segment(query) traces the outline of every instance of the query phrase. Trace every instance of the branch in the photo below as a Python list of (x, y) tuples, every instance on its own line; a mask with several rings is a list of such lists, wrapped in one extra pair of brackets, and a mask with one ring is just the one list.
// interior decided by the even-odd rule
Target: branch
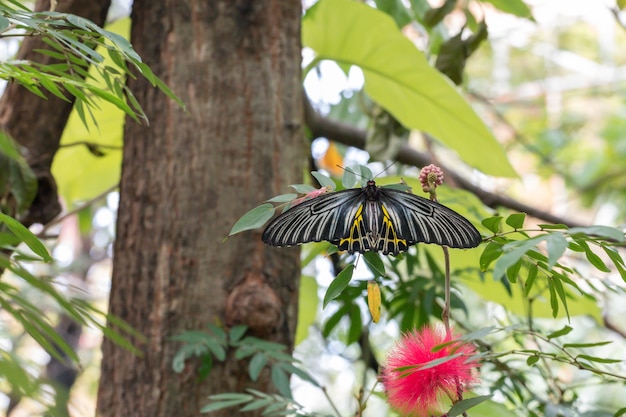
[[(508, 196), (489, 192), (472, 183), (467, 179), (453, 170), (438, 163), (441, 167), (456, 185), (474, 194), (486, 205), (493, 208), (501, 206), (520, 212), (524, 212), (530, 216), (551, 223), (558, 223), (573, 227), (587, 226), (585, 224), (547, 212), (513, 199)], [(353, 127), (347, 124), (329, 119), (322, 116), (315, 110), (305, 95), (304, 101), (305, 121), (311, 132), (313, 138), (324, 137), (355, 148), (365, 149), (367, 131)], [(420, 167), (433, 163), (432, 158), (425, 153), (415, 150), (407, 144), (403, 144), (397, 153), (396, 160), (404, 164)]]

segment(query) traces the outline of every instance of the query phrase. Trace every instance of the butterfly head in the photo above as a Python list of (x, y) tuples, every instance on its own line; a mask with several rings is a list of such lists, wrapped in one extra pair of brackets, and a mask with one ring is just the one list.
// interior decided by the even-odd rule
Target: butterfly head
[(365, 194), (366, 200), (371, 201), (376, 201), (378, 198), (379, 191), (374, 180), (368, 180), (367, 183), (366, 187), (362, 188)]

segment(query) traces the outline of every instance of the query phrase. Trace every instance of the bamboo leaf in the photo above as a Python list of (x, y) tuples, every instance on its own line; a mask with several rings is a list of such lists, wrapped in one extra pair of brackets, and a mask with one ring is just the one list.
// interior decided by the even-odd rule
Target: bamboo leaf
[(44, 244), (28, 229), (18, 221), (3, 213), (0, 213), (0, 222), (5, 223), (9, 229), (29, 247), (33, 252), (41, 257), (44, 262), (51, 262), (52, 258)]

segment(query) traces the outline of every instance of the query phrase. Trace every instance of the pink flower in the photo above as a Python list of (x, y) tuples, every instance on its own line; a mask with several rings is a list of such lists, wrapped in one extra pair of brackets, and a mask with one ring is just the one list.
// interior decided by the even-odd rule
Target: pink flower
[[(457, 400), (465, 385), (475, 382), (472, 370), (479, 365), (475, 360), (468, 361), (468, 357), (475, 354), (476, 350), (474, 346), (466, 342), (460, 342), (452, 343), (437, 351), (433, 351), (434, 347), (455, 340), (459, 336), (447, 333), (441, 326), (437, 327), (426, 326), (419, 331), (406, 333), (388, 355), (386, 364), (383, 369), (381, 378), (387, 394), (389, 404), (404, 416), (415, 417), (427, 417), (431, 415), (441, 415), (441, 401), (444, 395), (450, 396), (453, 402)], [(419, 366), (438, 359), (450, 357), (455, 356), (451, 359), (433, 366), (426, 365), (426, 369), (420, 369)]]
[(444, 176), (442, 169), (435, 165), (431, 164), (421, 169), (419, 178), (424, 192), (429, 192), (434, 191), (435, 188), (443, 183)]

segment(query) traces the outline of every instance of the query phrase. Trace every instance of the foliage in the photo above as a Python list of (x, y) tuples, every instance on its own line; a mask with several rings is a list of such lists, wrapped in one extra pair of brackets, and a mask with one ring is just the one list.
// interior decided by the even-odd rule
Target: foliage
[[(487, 242), (470, 271), (476, 274), (489, 274), (510, 292), (513, 285), (519, 286), (522, 290), (529, 322), (515, 320), (515, 325), (504, 328), (484, 328), (467, 337), (475, 342), (484, 353), (483, 362), (506, 367), (509, 371), (507, 384), (495, 383), (492, 392), (501, 391), (508, 397), (514, 393), (525, 404), (531, 398), (536, 401), (538, 393), (526, 384), (524, 372), (509, 368), (500, 358), (525, 357), (527, 365), (537, 367), (546, 376), (556, 363), (567, 364), (602, 380), (626, 381), (626, 371), (623, 375), (603, 369), (602, 365), (621, 363), (620, 359), (606, 358), (588, 353), (588, 349), (608, 345), (609, 341), (558, 343), (557, 338), (567, 335), (573, 329), (567, 325), (563, 330), (543, 332), (534, 321), (533, 304), (547, 297), (554, 319), (563, 311), (570, 320), (569, 306), (577, 304), (580, 297), (595, 300), (604, 290), (595, 288), (578, 270), (566, 265), (573, 254), (583, 254), (588, 263), (603, 274), (612, 271), (593, 249), (601, 250), (624, 279), (625, 264), (618, 250), (625, 241), (624, 233), (618, 229), (606, 226), (572, 227), (561, 225), (540, 224), (535, 228), (524, 228), (526, 214), (514, 213), (506, 217), (494, 216), (482, 219)], [(440, 300), (444, 298), (444, 273), (435, 254), (428, 250), (418, 251), (387, 258), (371, 251), (362, 257), (342, 255), (336, 267), (340, 271), (328, 287), (323, 298), (324, 309), (332, 302), (336, 308), (327, 318), (321, 330), (322, 336), (329, 339), (347, 320), (349, 324), (341, 339), (347, 345), (362, 343), (364, 305), (370, 283), (374, 282), (381, 286), (384, 294), (382, 304), (388, 312), (389, 318), (397, 320), (402, 330), (407, 331), (424, 326), (443, 313)], [(464, 290), (458, 285), (452, 294), (451, 306), (469, 313), (469, 309), (460, 295)], [(268, 219), (253, 210), (242, 217), (250, 227), (258, 227)], [(362, 260), (372, 276), (368, 280), (353, 279), (355, 264)], [(485, 343), (483, 337), (499, 332), (507, 333), (506, 339), (493, 344)], [(342, 183), (353, 186), (354, 170), (346, 169)], [(322, 179), (317, 171), (314, 176), (321, 184), (330, 184), (329, 179)], [(518, 348), (499, 349), (508, 343), (520, 344)], [(312, 195), (310, 188), (298, 186), (295, 188)], [(337, 253), (332, 245), (326, 250), (327, 254)], [(369, 169), (363, 167), (357, 170), (370, 175)], [(548, 404), (542, 399), (538, 404), (542, 407)], [(284, 202), (283, 198), (267, 200)], [(616, 291), (612, 286), (607, 285), (606, 289)], [(540, 348), (529, 348), (530, 343)]]
[(314, 415), (305, 411), (293, 398), (289, 381), (289, 375), (295, 375), (319, 388), (321, 388), (311, 375), (296, 365), (299, 361), (287, 353), (287, 349), (284, 345), (245, 335), (248, 327), (239, 325), (231, 328), (227, 332), (215, 325), (209, 325), (207, 331), (187, 331), (171, 338), (183, 343), (173, 359), (173, 369), (179, 373), (185, 369), (186, 361), (198, 357), (201, 362), (198, 367), (199, 379), (203, 380), (209, 375), (216, 360), (222, 362), (232, 353), (237, 360), (247, 363), (250, 381), (257, 381), (265, 368), (269, 371), (271, 380), (279, 395), (271, 395), (254, 390), (247, 390), (248, 393), (227, 393), (210, 396), (211, 403), (201, 409), (201, 412), (208, 412), (234, 406), (247, 404), (240, 409), (241, 412), (264, 408), (264, 415), (281, 415), (310, 416)]
[[(130, 68), (136, 69), (139, 73), (171, 98), (182, 104), (163, 82), (157, 78), (134, 50), (126, 39), (114, 33), (101, 28), (90, 21), (78, 16), (51, 11), (33, 12), (18, 2), (0, 3), (0, 33), (4, 36), (15, 36), (13, 30), (17, 30), (20, 36), (39, 36), (51, 48), (37, 51), (58, 61), (52, 64), (44, 64), (28, 61), (7, 61), (0, 63), (0, 78), (15, 81), (43, 99), (47, 99), (42, 89), (63, 100), (68, 100), (68, 94), (75, 97), (75, 107), (84, 123), (87, 123), (86, 113), (98, 105), (96, 98), (112, 103), (138, 122), (141, 119), (147, 122), (146, 116), (132, 93), (125, 85), (125, 76), (134, 76)], [(106, 89), (89, 82), (90, 76), (87, 71), (90, 66), (96, 69), (98, 76), (104, 81)], [(117, 66), (103, 65), (104, 59), (103, 55), (95, 49), (99, 47), (104, 48)]]
[[(362, 91), (341, 94), (341, 100), (329, 113), (340, 120), (370, 125), (368, 146), (381, 159), (393, 159), (413, 129), (427, 132), (424, 147), (456, 151), (461, 160), (489, 175), (506, 176), (516, 175), (500, 143), (506, 142), (506, 152), (523, 161), (531, 154), (537, 172), (547, 179), (557, 174), (587, 206), (609, 201), (623, 211), (623, 106), (620, 101), (607, 119), (600, 111), (589, 124), (599, 131), (597, 139), (584, 124), (580, 102), (591, 108), (589, 96), (565, 95), (563, 114), (557, 119), (545, 114), (541, 100), (491, 105), (477, 92), (493, 82), (485, 63), (494, 60), (486, 20), (476, 11), (492, 7), (533, 22), (531, 10), (522, 0), (446, 1), (434, 9), (425, 1), (375, 0), (375, 8), (360, 2), (322, 0), (303, 16), (303, 42), (315, 56), (304, 68), (304, 77), (313, 75), (324, 61), (334, 61), (346, 74), (352, 66), (362, 69), (365, 83)], [(481, 352), (482, 382), (473, 397), (453, 405), (447, 415), (459, 415), (471, 407), (470, 414), (487, 416), (538, 415), (621, 415), (614, 402), (589, 401), (584, 387), (624, 390), (623, 341), (606, 330), (600, 306), (611, 293), (623, 299), (626, 276), (623, 229), (603, 226), (571, 227), (560, 224), (536, 224), (524, 214), (486, 208), (474, 195), (443, 187), (439, 199), (471, 220), (483, 233), (485, 244), (476, 250), (451, 250), (452, 318)], [(422, 245), (398, 257), (383, 257), (373, 252), (361, 257), (341, 254), (324, 242), (307, 245), (302, 266), (312, 269), (321, 261), (331, 266), (334, 280), (307, 286), (301, 297), (316, 300), (309, 305), (317, 307), (319, 284), (323, 311), (313, 323), (311, 333), (322, 335), (322, 348), (335, 353), (337, 344), (359, 348), (359, 360), (377, 372), (386, 341), (398, 335), (380, 329), (397, 327), (403, 333), (439, 320), (444, 308), (446, 267), (440, 249)], [(123, 80), (136, 71), (172, 97), (125, 40), (80, 18), (49, 12), (31, 14), (17, 1), (0, 4), (0, 32), (5, 36), (43, 35), (52, 50), (40, 52), (60, 61), (52, 65), (11, 61), (0, 64), (0, 77), (18, 82), (40, 97), (51, 94), (66, 100), (75, 97), (78, 116), (86, 124), (97, 118), (93, 109), (103, 99), (138, 120), (146, 118)], [(310, 376), (283, 346), (244, 335), (246, 328), (210, 326), (208, 331), (191, 330), (173, 338), (182, 344), (171, 365), (179, 373), (188, 366), (197, 367), (200, 382), (209, 375), (215, 363), (232, 355), (248, 368), (251, 382), (267, 374), (279, 394), (251, 391), (213, 395), (203, 413), (238, 405), (244, 411), (261, 409), (268, 415), (315, 415), (292, 398), (289, 376), (294, 374), (326, 392), (326, 386)], [(0, 264), (82, 324), (94, 323), (122, 344), (125, 340), (95, 319), (93, 308), (83, 300), (63, 295), (50, 279), (35, 277), (23, 262), (49, 262), (50, 254), (29, 231), (4, 214), (0, 219), (5, 227), (0, 234), (1, 248), (15, 253), (0, 256)], [(0, 303), (33, 339), (61, 360), (76, 359), (76, 355), (58, 336), (39, 308), (8, 281), (2, 281)], [(239, 218), (230, 235), (260, 227), (281, 208), (339, 186), (354, 187), (359, 177), (374, 178), (369, 167), (345, 171), (342, 180), (312, 173), (323, 189), (306, 184), (292, 185), (295, 192), (276, 196)], [(2, 212), (27, 208), (34, 195), (32, 175), (7, 138), (0, 138), (0, 163), (11, 165), (0, 181), (13, 186), (2, 198)], [(42, 382), (25, 372), (23, 358), (6, 349), (0, 357), (0, 376), (10, 381), (17, 392), (36, 397)], [(517, 86), (547, 74), (540, 58), (528, 55), (529, 46), (513, 52), (509, 66), (517, 71), (512, 82)], [(411, 169), (398, 164), (378, 183), (405, 181), (418, 191)], [(578, 31), (560, 25), (555, 35), (566, 49), (581, 39)], [(385, 396), (379, 389), (358, 397), (357, 412), (362, 412), (370, 398)], [(367, 306), (380, 303), (380, 325), (369, 319)], [(466, 19), (461, 30), (446, 22), (454, 13)], [(342, 163), (346, 148), (333, 144), (335, 159)], [(498, 141), (477, 115), (491, 119)], [(513, 131), (512, 141), (501, 141), (502, 126)], [(413, 43), (404, 36), (406, 27), (420, 33)], [(380, 289), (380, 300), (367, 300), (374, 285)], [(95, 156), (105, 148), (85, 145)], [(471, 102), (460, 93), (463, 87), (472, 92)], [(452, 159), (446, 151), (442, 160)]]
[[(0, 285), (0, 308), (13, 322), (4, 322), (0, 331), (15, 338), (15, 328), (31, 338), (52, 357), (64, 364), (79, 363), (79, 359), (75, 351), (57, 332), (53, 323), (54, 317), (44, 311), (44, 305), (59, 314), (64, 314), (80, 325), (97, 328), (113, 341), (137, 354), (141, 354), (129, 341), (128, 336), (142, 337), (120, 320), (98, 310), (86, 299), (85, 294), (63, 291), (52, 278), (43, 276), (36, 276), (29, 270), (38, 264), (53, 262), (48, 250), (32, 232), (10, 216), (0, 213), (0, 222), (2, 226), (0, 234), (0, 268), (4, 269), (3, 279)], [(29, 367), (27, 359), (16, 355), (15, 350), (23, 336), (16, 338), (9, 349), (3, 348), (0, 354), (0, 381), (8, 381), (13, 395), (29, 397), (45, 403), (45, 389), (42, 379), (35, 377), (25, 370)], [(119, 330), (108, 327), (112, 324), (116, 325)]]

